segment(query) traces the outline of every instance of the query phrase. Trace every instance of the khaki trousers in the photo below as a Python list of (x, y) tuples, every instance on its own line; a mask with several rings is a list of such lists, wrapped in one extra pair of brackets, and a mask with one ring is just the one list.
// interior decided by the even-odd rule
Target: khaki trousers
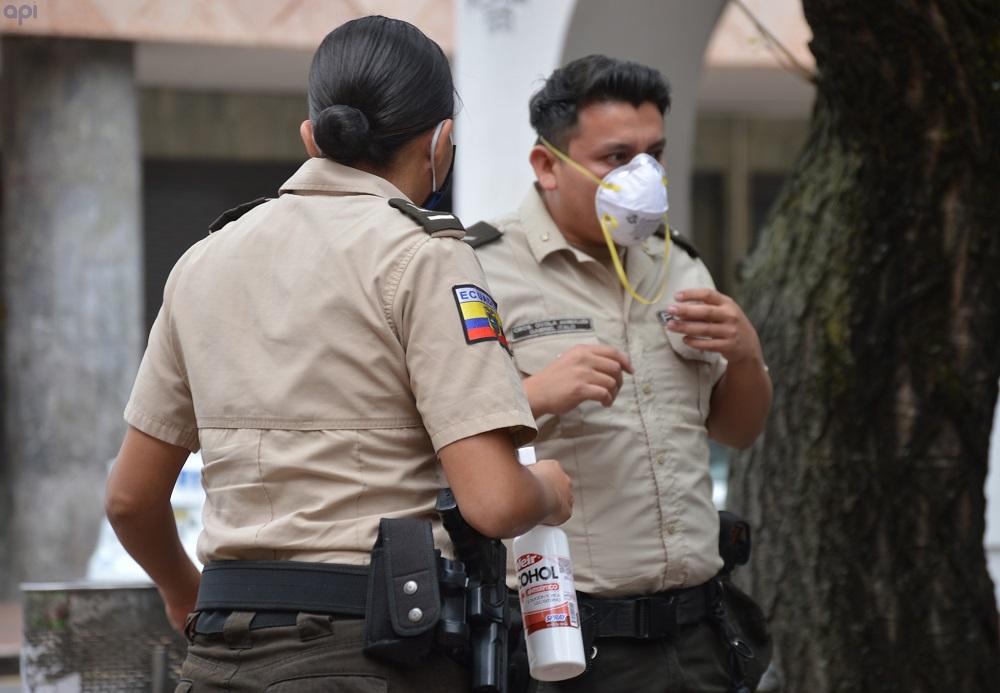
[(683, 627), (676, 639), (639, 640), (620, 638), (608, 638), (595, 640), (597, 651), (591, 670), (575, 678), (563, 682), (539, 684), (538, 693), (607, 693), (614, 692), (643, 693), (727, 693), (731, 687), (728, 666), (728, 650), (720, 637), (708, 621)]
[(442, 654), (433, 653), (423, 665), (412, 668), (399, 668), (371, 659), (362, 653), (364, 620), (299, 613), (296, 625), (249, 630), (253, 612), (233, 612), (226, 621), (223, 633), (189, 635), (188, 653), (182, 668), (181, 679), (174, 693), (196, 693), (222, 691), (237, 693), (314, 693), (332, 691), (338, 693), (449, 693), (469, 690), (469, 671)]

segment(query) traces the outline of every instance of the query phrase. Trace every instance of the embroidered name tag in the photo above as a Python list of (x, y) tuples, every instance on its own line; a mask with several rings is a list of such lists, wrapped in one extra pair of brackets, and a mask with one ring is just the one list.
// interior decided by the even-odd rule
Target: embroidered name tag
[(509, 346), (502, 328), (502, 324), (497, 311), (497, 304), (488, 293), (474, 285), (457, 285), (452, 287), (453, 294), (460, 314), (466, 342), (470, 344), (487, 341), (498, 341), (509, 353)]
[(556, 334), (578, 332), (593, 331), (592, 319), (588, 318), (563, 318), (538, 321), (532, 323), (516, 326), (511, 329), (511, 340), (514, 342), (525, 339)]

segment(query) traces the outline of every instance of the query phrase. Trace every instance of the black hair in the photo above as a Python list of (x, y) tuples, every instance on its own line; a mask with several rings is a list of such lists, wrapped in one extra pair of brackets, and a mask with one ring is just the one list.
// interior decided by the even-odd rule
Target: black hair
[(659, 71), (638, 63), (616, 59), (602, 55), (590, 55), (571, 62), (553, 72), (539, 91), (532, 96), (529, 103), (530, 122), (536, 133), (557, 147), (565, 148), (575, 131), (579, 110), (595, 102), (622, 101), (630, 103), (637, 108), (645, 102), (652, 102), (663, 115), (670, 109), (670, 86)]
[(454, 115), (455, 95), (449, 63), (440, 47), (414, 26), (404, 21), (380, 16), (369, 16), (347, 22), (332, 31), (325, 37), (313, 57), (309, 77), (309, 110), (316, 144), (327, 157), (345, 165), (366, 162), (380, 168), (391, 164), (400, 148), (415, 137)]

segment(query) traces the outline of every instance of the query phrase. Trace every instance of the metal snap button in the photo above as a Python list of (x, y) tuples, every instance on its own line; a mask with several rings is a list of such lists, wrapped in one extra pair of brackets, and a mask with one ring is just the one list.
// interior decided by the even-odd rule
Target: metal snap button
[(403, 592), (407, 595), (411, 595), (415, 594), (418, 590), (418, 585), (416, 581), (411, 580), (404, 583), (403, 588)]
[(418, 608), (412, 608), (408, 613), (408, 620), (414, 623), (418, 622), (422, 619), (423, 615), (422, 610)]

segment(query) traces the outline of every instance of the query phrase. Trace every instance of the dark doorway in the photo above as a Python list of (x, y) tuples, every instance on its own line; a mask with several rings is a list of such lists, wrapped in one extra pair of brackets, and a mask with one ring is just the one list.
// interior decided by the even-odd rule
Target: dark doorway
[[(256, 162), (152, 159), (144, 161), (144, 316), (146, 333), (150, 329), (162, 302), (162, 291), (167, 277), (174, 264), (189, 247), (207, 235), (209, 224), (223, 212), (242, 203), (261, 197), (276, 197), (281, 184), (295, 172), (302, 162)], [(452, 191), (448, 190), (437, 208), (449, 212), (452, 206)]]
[(281, 184), (298, 168), (301, 162), (253, 162), (186, 160), (145, 160), (144, 165), (144, 250), (145, 330), (149, 330), (162, 302), (162, 290), (169, 272), (182, 254), (193, 244), (207, 235), (209, 224), (227, 209), (259, 197), (275, 197)]

